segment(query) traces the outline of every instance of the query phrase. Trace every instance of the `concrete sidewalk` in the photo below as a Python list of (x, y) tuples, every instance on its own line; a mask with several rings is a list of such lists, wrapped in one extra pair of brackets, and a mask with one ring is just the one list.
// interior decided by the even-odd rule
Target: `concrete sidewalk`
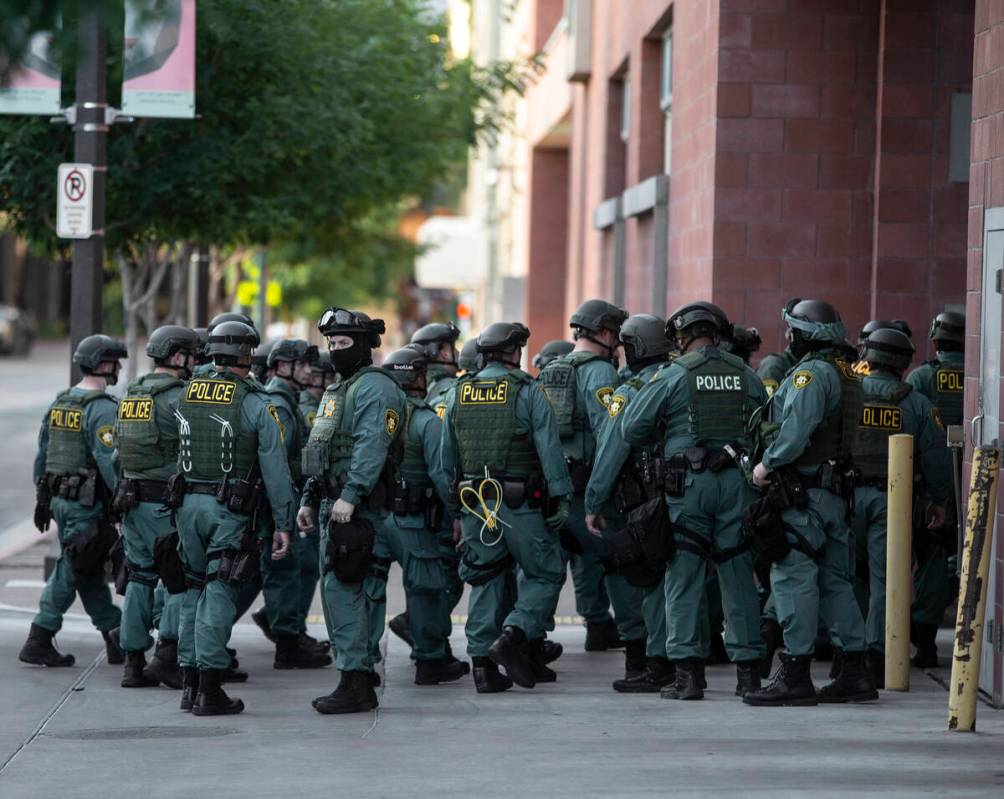
[[(271, 650), (253, 626), (238, 624), (233, 640), (252, 679), (231, 689), (248, 707), (243, 715), (202, 720), (177, 710), (179, 693), (165, 689), (125, 690), (118, 687), (120, 668), (104, 664), (98, 635), (79, 616), (69, 620), (58, 640), (62, 649), (78, 655), (76, 668), (52, 671), (19, 665), (15, 658), (30, 616), (11, 609), (0, 611), (0, 657), (3, 663), (0, 793), (5, 799), (61, 795), (141, 795), (146, 799), (210, 793), (220, 797), (336, 796), (757, 796), (977, 796), (1004, 796), (1004, 715), (980, 705), (977, 735), (946, 733), (947, 693), (925, 674), (914, 670), (910, 694), (883, 693), (879, 704), (798, 709), (752, 709), (733, 697), (734, 673), (730, 667), (711, 667), (706, 701), (688, 703), (614, 694), (609, 685), (623, 667), (621, 653), (584, 654), (582, 627), (560, 626), (554, 636), (567, 650), (558, 662), (559, 682), (529, 692), (516, 688), (503, 695), (477, 696), (470, 678), (443, 687), (416, 687), (405, 647), (390, 635), (379, 711), (343, 717), (323, 717), (311, 709), (309, 700), (335, 688), (336, 671), (277, 672), (271, 668)], [(817, 685), (825, 681), (826, 663), (815, 668)], [(456, 652), (463, 652), (462, 630), (452, 637)]]

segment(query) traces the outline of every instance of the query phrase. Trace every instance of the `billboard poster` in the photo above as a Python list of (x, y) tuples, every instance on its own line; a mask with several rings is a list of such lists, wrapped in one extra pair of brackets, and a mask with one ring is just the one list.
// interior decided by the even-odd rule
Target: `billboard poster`
[(124, 53), (124, 80), (122, 90), (122, 113), (130, 116), (170, 118), (194, 118), (195, 111), (195, 0), (137, 0), (126, 5)]
[(20, 64), (11, 71), (5, 84), (0, 87), (0, 114), (27, 114), (54, 115), (60, 113), (61, 70), (55, 34), (51, 32), (39, 32), (32, 36), (29, 47)]

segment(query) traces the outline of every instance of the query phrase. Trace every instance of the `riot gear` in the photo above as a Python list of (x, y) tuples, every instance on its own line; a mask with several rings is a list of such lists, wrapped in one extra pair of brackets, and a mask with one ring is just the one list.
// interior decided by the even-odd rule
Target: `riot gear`
[(323, 313), (317, 324), (318, 330), (327, 337), (338, 335), (349, 336), (353, 341), (352, 346), (342, 349), (329, 348), (329, 352), (334, 369), (346, 380), (362, 368), (372, 363), (372, 350), (380, 346), (381, 342), (380, 335), (386, 332), (383, 319), (371, 319), (366, 313), (333, 307)]
[[(74, 352), (73, 363), (77, 365), (84, 374), (92, 374), (102, 362), (114, 362), (127, 357), (127, 352), (124, 344), (119, 340), (103, 334), (96, 334), (87, 337), (80, 341)], [(104, 375), (109, 385), (114, 385), (117, 381), (117, 374)]]
[(499, 357), (484, 358), (487, 360), (498, 360), (511, 366), (518, 367), (518, 363), (505, 360), (504, 354), (524, 347), (530, 335), (529, 329), (523, 324), (516, 322), (496, 322), (485, 328), (477, 338), (477, 351), (480, 355), (503, 356)]
[(208, 328), (203, 327), (193, 328), (193, 332), (197, 335), (199, 343), (195, 353), (195, 360), (197, 366), (211, 362), (206, 352), (206, 348), (208, 345)]
[(146, 354), (156, 362), (165, 361), (180, 350), (195, 354), (200, 345), (199, 337), (194, 330), (185, 327), (173, 325), (165, 325), (154, 330), (149, 339), (146, 349)]
[(280, 339), (273, 344), (267, 355), (267, 367), (275, 369), (279, 361), (288, 362), (305, 361), (311, 364), (318, 360), (319, 354), (317, 345), (310, 345), (302, 339)]
[(249, 366), (253, 350), (258, 346), (258, 336), (255, 330), (247, 324), (237, 321), (226, 321), (212, 328), (208, 338), (207, 353), (217, 364), (226, 365), (239, 365), (242, 360)]
[(858, 346), (861, 347), (870, 334), (881, 329), (891, 329), (899, 331), (906, 335), (908, 338), (912, 338), (912, 331), (908, 323), (903, 320), (871, 320), (863, 326), (857, 342)]
[(837, 346), (843, 342), (846, 336), (846, 329), (834, 307), (826, 302), (808, 299), (802, 299), (793, 305), (790, 303), (782, 313), (782, 317), (788, 325), (787, 336), (794, 354), (799, 358), (814, 350)]
[(753, 353), (757, 352), (762, 342), (758, 329), (754, 327), (734, 326), (732, 336), (722, 342), (722, 348), (740, 358), (748, 364)]
[(564, 340), (553, 340), (546, 343), (534, 357), (532, 363), (534, 368), (541, 370), (549, 363), (557, 358), (569, 354), (574, 348), (574, 344)]
[(889, 328), (880, 328), (871, 333), (863, 343), (862, 348), (862, 356), (868, 363), (871, 368), (884, 367), (900, 376), (908, 368), (916, 350), (909, 338), (903, 333), (898, 330)]
[(613, 304), (599, 299), (594, 299), (583, 302), (569, 320), (569, 324), (573, 331), (573, 339), (585, 338), (607, 349), (609, 359), (614, 360), (617, 345), (609, 346), (599, 341), (596, 336), (604, 330), (610, 331), (618, 336), (621, 327), (628, 317), (627, 312)]
[[(411, 337), (410, 343), (418, 346), (431, 361), (435, 361), (442, 345), (448, 344), (455, 345), (461, 331), (451, 322), (449, 323), (433, 323), (427, 324), (418, 329)], [(456, 361), (450, 362), (441, 362), (447, 365), (457, 366)]]
[(405, 391), (411, 391), (424, 392), (425, 387), (424, 382), (425, 372), (429, 364), (429, 358), (420, 345), (412, 343), (391, 353), (384, 360), (380, 367), (387, 370), (398, 384)]
[(477, 371), (480, 367), (479, 358), (477, 347), (477, 338), (471, 338), (466, 341), (462, 347), (458, 359), (458, 364), (459, 368), (469, 373)]
[(717, 344), (722, 339), (732, 335), (732, 326), (725, 313), (717, 306), (711, 303), (703, 301), (682, 305), (670, 316), (666, 324), (666, 335), (674, 338), (683, 353), (694, 339), (704, 337), (712, 339)]
[(949, 311), (945, 311), (937, 315), (932, 323), (928, 337), (935, 342), (938, 350), (963, 352), (965, 340), (965, 314)]
[(628, 318), (621, 328), (619, 336), (629, 368), (636, 372), (651, 362), (662, 360), (674, 349), (674, 344), (666, 334), (666, 323), (658, 317), (648, 314), (637, 314)]

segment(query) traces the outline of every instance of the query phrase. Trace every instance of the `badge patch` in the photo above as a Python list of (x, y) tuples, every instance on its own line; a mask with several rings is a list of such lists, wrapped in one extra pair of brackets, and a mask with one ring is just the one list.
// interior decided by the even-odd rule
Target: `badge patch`
[(806, 370), (798, 370), (792, 377), (792, 384), (797, 391), (805, 388), (812, 382), (813, 376), (811, 372)]
[(108, 448), (114, 448), (114, 440), (113, 427), (110, 425), (105, 425), (98, 428), (96, 432), (96, 436), (99, 442), (104, 446)]
[(326, 417), (330, 417), (334, 415), (336, 410), (336, 399), (329, 399), (325, 404), (322, 414), (322, 416)]
[(774, 394), (778, 387), (778, 381), (771, 379), (764, 379), (763, 383), (768, 395), (768, 397)]
[(614, 392), (614, 388), (607, 386), (596, 389), (595, 395), (600, 404), (609, 410), (609, 408)]
[(445, 403), (435, 405), (435, 412), (440, 419), (445, 419), (447, 407)]
[(615, 417), (627, 406), (627, 399), (619, 395), (614, 395), (611, 399), (607, 407), (608, 413), (611, 418)]
[(281, 420), (277, 411), (274, 405), (270, 404), (267, 407), (268, 412), (276, 424), (279, 429), (281, 438), (284, 442), (285, 436), (285, 426)]
[(385, 413), (385, 430), (387, 434), (393, 436), (398, 428), (400, 418), (397, 412), (392, 409), (387, 409)]

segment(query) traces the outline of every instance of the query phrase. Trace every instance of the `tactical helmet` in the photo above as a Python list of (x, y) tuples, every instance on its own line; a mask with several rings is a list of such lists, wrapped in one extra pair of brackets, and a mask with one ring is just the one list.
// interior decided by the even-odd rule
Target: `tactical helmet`
[(268, 365), (268, 358), (272, 348), (278, 340), (272, 339), (262, 343), (256, 347), (252, 355), (251, 363), (257, 369), (261, 369), (263, 374)]
[(891, 328), (879, 328), (871, 333), (863, 344), (864, 351), (863, 356), (870, 366), (884, 366), (900, 374), (908, 368), (916, 349), (907, 335), (899, 330)]
[(389, 354), (381, 364), (381, 368), (387, 370), (403, 390), (418, 390), (425, 387), (418, 384), (420, 379), (424, 375), (429, 364), (429, 359), (420, 344), (411, 343)]
[(279, 339), (272, 346), (268, 353), (266, 363), (269, 368), (275, 368), (279, 361), (289, 362), (304, 361), (311, 363), (317, 360), (319, 355), (317, 346), (308, 344), (304, 339)]
[(317, 328), (321, 334), (326, 336), (337, 335), (347, 335), (364, 340), (371, 350), (380, 347), (381, 343), (380, 335), (386, 332), (384, 320), (380, 319), (372, 319), (362, 311), (355, 311), (337, 307), (331, 307), (324, 312), (317, 323)]
[(609, 330), (617, 334), (628, 316), (627, 312), (613, 304), (601, 299), (593, 299), (583, 302), (570, 318), (569, 323), (570, 327), (597, 334), (604, 330)]
[(782, 313), (782, 317), (788, 326), (788, 336), (793, 354), (800, 358), (811, 350), (841, 345), (846, 338), (846, 329), (835, 308), (827, 302), (809, 299), (802, 299), (793, 305), (789, 304)]
[(498, 353), (524, 347), (530, 335), (529, 329), (523, 324), (516, 322), (497, 322), (491, 324), (483, 330), (477, 339), (477, 352), (481, 354), (490, 353)]
[(700, 335), (711, 335), (717, 338), (729, 338), (732, 334), (732, 325), (724, 311), (715, 304), (703, 301), (686, 304), (678, 308), (669, 318), (665, 327), (666, 335), (676, 337), (677, 334), (685, 333), (692, 339)]
[(251, 326), (239, 321), (225, 321), (214, 327), (209, 334), (207, 350), (209, 355), (216, 363), (226, 365), (238, 365), (241, 359), (247, 359), (249, 364), (253, 349), (258, 345), (258, 337), (256, 331)]
[(960, 351), (964, 348), (966, 319), (964, 314), (950, 311), (940, 312), (934, 319), (929, 332), (929, 338), (937, 343), (939, 350), (948, 350), (952, 349)]
[(903, 320), (871, 320), (862, 327), (858, 340), (858, 345), (862, 346), (870, 334), (880, 329), (893, 329), (902, 332), (909, 337), (912, 337), (912, 331), (908, 323)]
[(208, 333), (212, 333), (217, 326), (226, 322), (240, 322), (250, 327), (254, 333), (256, 341), (255, 344), (256, 348), (262, 341), (252, 319), (248, 315), (237, 312), (224, 312), (213, 317), (208, 326)]
[(84, 374), (90, 374), (103, 362), (114, 362), (128, 357), (124, 342), (103, 334), (95, 334), (86, 337), (80, 341), (74, 352), (72, 360)]
[(557, 358), (569, 354), (574, 348), (574, 344), (565, 340), (552, 340), (547, 342), (535, 356), (532, 361), (533, 367), (539, 370), (543, 369), (546, 365)]
[(424, 353), (431, 359), (435, 358), (442, 344), (455, 344), (460, 334), (460, 330), (451, 322), (449, 323), (430, 323), (421, 327), (412, 335), (410, 343), (419, 346)]
[(156, 328), (151, 334), (146, 347), (146, 354), (155, 361), (165, 361), (181, 349), (194, 355), (201, 347), (199, 336), (194, 330), (185, 327), (174, 325), (167, 325)]
[(650, 314), (637, 314), (629, 317), (622, 326), (619, 336), (629, 367), (643, 360), (662, 359), (675, 348), (675, 342), (668, 337), (665, 320)]
[(193, 329), (199, 340), (199, 345), (195, 353), (195, 359), (197, 364), (204, 364), (211, 361), (206, 352), (206, 348), (208, 343), (208, 328), (204, 327), (199, 327)]
[(736, 325), (733, 329), (732, 337), (722, 341), (722, 348), (742, 359), (748, 364), (752, 354), (758, 351), (762, 343), (762, 339), (757, 328)]
[(467, 372), (476, 372), (480, 367), (480, 360), (478, 354), (478, 342), (477, 338), (470, 338), (462, 345), (458, 358), (458, 367)]
[(326, 351), (318, 351), (317, 358), (310, 363), (312, 374), (334, 374), (335, 370), (331, 362), (330, 354)]

